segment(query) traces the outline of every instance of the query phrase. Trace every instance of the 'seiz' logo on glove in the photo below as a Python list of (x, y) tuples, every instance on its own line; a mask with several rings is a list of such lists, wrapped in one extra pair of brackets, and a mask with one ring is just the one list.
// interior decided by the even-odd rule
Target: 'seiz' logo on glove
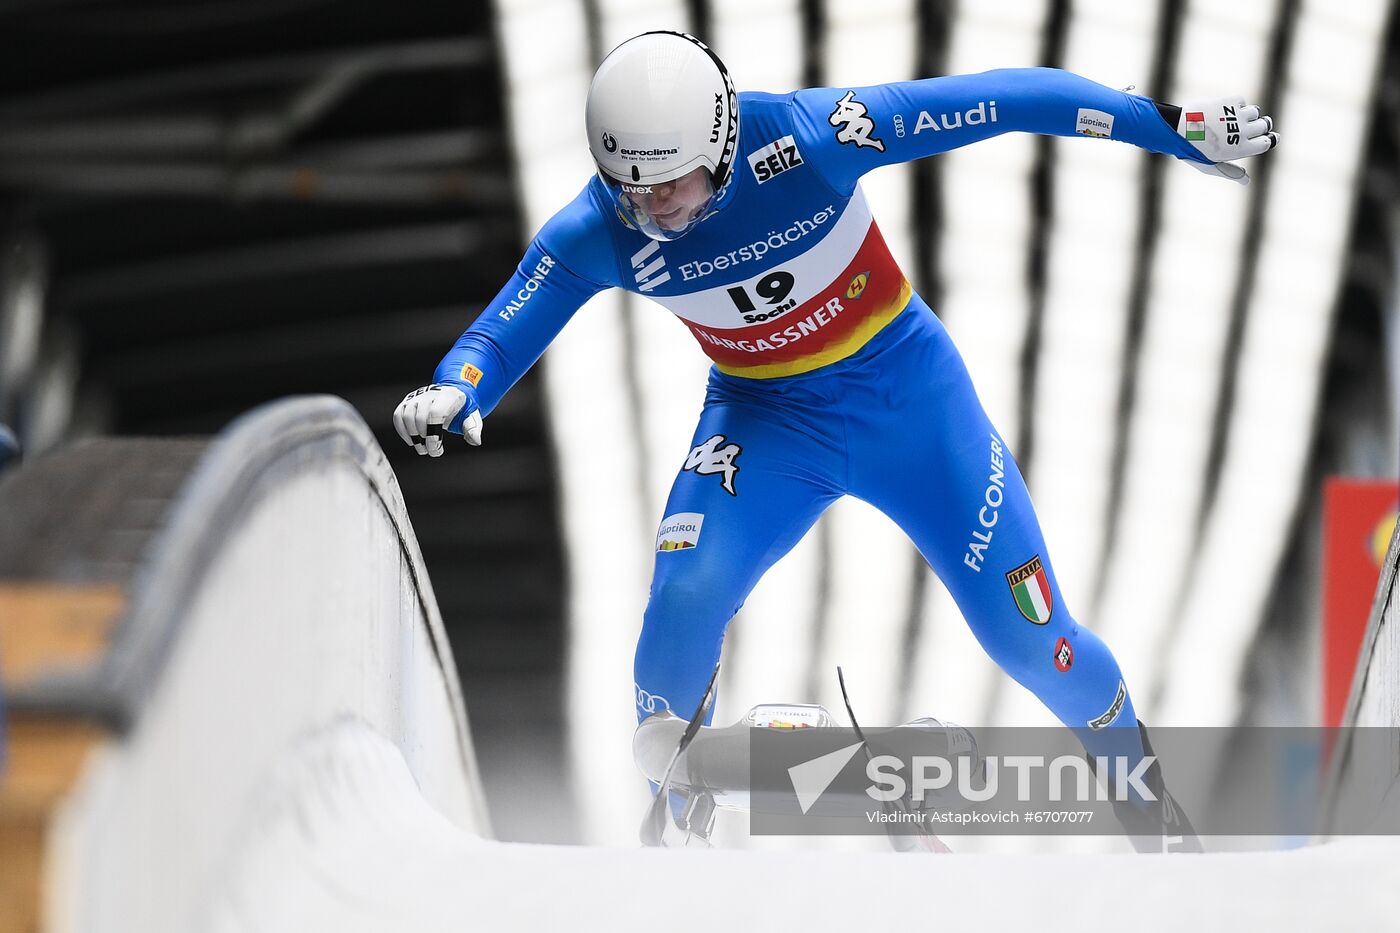
[(683, 468), (684, 471), (693, 471), (700, 475), (723, 474), (722, 486), (732, 497), (737, 495), (734, 485), (734, 478), (740, 468), (735, 461), (743, 448), (734, 442), (720, 448), (726, 439), (724, 435), (716, 434), (690, 451)]
[(830, 114), (828, 121), (831, 126), (840, 128), (834, 137), (842, 144), (855, 144), (858, 148), (871, 147), (881, 152), (885, 152), (885, 145), (882, 140), (875, 138), (871, 135), (875, 129), (875, 123), (868, 115), (867, 107), (861, 102), (854, 99), (854, 91), (848, 91), (842, 99), (837, 102), (835, 110)]

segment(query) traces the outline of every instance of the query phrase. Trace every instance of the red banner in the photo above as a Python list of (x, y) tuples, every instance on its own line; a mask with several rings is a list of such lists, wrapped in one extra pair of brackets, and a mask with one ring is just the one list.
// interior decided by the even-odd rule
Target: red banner
[(1331, 477), (1325, 483), (1323, 522), (1322, 715), (1323, 726), (1340, 726), (1386, 550), (1395, 527), (1400, 506), (1400, 487), (1393, 481)]

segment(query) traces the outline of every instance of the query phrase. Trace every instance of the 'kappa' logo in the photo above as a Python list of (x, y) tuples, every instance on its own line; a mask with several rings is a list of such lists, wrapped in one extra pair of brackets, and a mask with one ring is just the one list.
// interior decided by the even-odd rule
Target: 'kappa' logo
[(828, 118), (829, 125), (839, 128), (835, 137), (841, 144), (855, 144), (858, 148), (871, 147), (881, 152), (885, 151), (885, 143), (871, 135), (875, 130), (875, 123), (868, 115), (866, 106), (854, 98), (854, 90), (847, 92), (843, 98), (837, 102), (835, 109)]
[(721, 485), (732, 497), (737, 495), (734, 483), (735, 477), (740, 468), (735, 461), (742, 451), (741, 445), (732, 443), (720, 448), (727, 438), (721, 434), (716, 434), (691, 450), (683, 467), (683, 471), (693, 471), (700, 475), (723, 474)]

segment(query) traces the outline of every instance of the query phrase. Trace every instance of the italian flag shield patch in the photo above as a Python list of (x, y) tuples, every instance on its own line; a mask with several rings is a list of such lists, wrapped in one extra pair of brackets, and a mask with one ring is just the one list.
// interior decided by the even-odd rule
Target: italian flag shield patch
[(1044, 625), (1050, 620), (1053, 607), (1051, 592), (1047, 575), (1041, 558), (1038, 554), (1026, 563), (1007, 573), (1006, 577), (1018, 609), (1027, 620), (1035, 624)]

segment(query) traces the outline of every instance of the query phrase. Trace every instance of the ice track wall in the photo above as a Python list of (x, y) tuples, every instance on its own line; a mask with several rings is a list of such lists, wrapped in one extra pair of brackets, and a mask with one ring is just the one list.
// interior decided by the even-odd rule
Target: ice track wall
[(1397, 586), (1400, 582), (1397, 566), (1400, 561), (1400, 528), (1396, 530), (1389, 547), (1364, 641), (1362, 647), (1344, 721), (1349, 725), (1400, 727), (1400, 598), (1397, 594)]
[[(334, 795), (329, 785), (368, 769), (394, 774), (400, 786), (415, 789), (416, 808), (467, 838), (489, 832), (463, 704), (436, 603), (394, 475), (366, 425), (347, 403), (327, 396), (287, 400), (256, 410), (233, 424), (212, 446), (183, 489), (133, 585), (126, 613), (100, 679), (125, 729), (89, 766), (65, 819), (49, 874), (50, 917), (59, 931), (168, 931), (263, 928), (238, 902), (275, 904), (297, 849), (278, 834), (285, 814), (306, 814)], [(354, 899), (329, 870), (320, 875), (321, 900)], [(277, 928), (300, 928), (282, 915)]]
[[(1400, 564), (1400, 527), (1396, 528), (1389, 545), (1353, 681), (1343, 725), (1348, 726), (1400, 729)], [(1341, 731), (1330, 780), (1331, 807), (1336, 808), (1338, 798), (1376, 799), (1389, 806), (1400, 806), (1400, 748), (1391, 748), (1389, 763), (1372, 763), (1364, 769), (1357, 766), (1350, 730)]]

